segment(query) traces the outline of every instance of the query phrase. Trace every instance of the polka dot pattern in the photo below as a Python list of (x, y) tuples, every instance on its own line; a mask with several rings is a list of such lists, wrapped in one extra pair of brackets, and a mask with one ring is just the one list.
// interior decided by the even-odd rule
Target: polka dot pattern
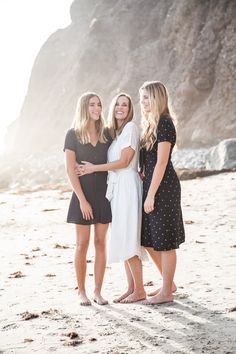
[(174, 125), (170, 117), (162, 116), (158, 125), (157, 140), (152, 149), (153, 150), (147, 151), (144, 147), (141, 151), (141, 169), (144, 170), (145, 176), (143, 183), (143, 204), (146, 198), (151, 181), (153, 173), (157, 160), (157, 155), (158, 143), (165, 141), (171, 142), (171, 150), (169, 159), (164, 176), (155, 197), (155, 203), (153, 212), (146, 214), (143, 209), (142, 218), (141, 242), (142, 246), (155, 248), (153, 249), (157, 251), (166, 251), (179, 248), (179, 245), (185, 241), (185, 236), (181, 206), (181, 188), (179, 180), (171, 161), (171, 153), (176, 141), (176, 133)]

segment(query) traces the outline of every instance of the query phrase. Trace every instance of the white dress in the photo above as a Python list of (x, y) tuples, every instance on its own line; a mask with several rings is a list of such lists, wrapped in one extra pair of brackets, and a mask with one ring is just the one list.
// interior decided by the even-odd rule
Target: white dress
[(109, 239), (108, 254), (108, 263), (113, 263), (127, 260), (136, 255), (143, 259), (146, 258), (144, 249), (141, 245), (141, 229), (142, 207), (142, 182), (137, 172), (139, 155), (139, 130), (135, 123), (129, 121), (125, 126), (122, 132), (112, 143), (108, 151), (108, 162), (116, 161), (120, 159), (122, 149), (130, 147), (135, 151), (134, 157), (127, 168), (116, 170), (108, 173), (108, 186), (106, 196), (111, 203), (112, 216), (112, 220)]

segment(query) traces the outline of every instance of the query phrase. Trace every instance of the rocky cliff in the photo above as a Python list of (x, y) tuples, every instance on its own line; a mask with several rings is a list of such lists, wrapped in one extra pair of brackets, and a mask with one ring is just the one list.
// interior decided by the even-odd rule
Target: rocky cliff
[(125, 0), (75, 0), (71, 6), (71, 25), (52, 34), (40, 51), (34, 63), (27, 93), (19, 119), (9, 129), (7, 150), (11, 151), (14, 147), (23, 152), (31, 152), (53, 148), (61, 149), (63, 145), (65, 130), (70, 126), (78, 96), (83, 92), (89, 90), (98, 92), (103, 98), (105, 112), (113, 95), (122, 90), (131, 94), (136, 106), (136, 116), (139, 117), (138, 90), (143, 81), (157, 79), (165, 83), (172, 99), (172, 105), (178, 120), (178, 147), (209, 147), (224, 139), (236, 136), (236, 104), (235, 100), (236, 84), (236, 55), (235, 48), (236, 26), (236, 0)]

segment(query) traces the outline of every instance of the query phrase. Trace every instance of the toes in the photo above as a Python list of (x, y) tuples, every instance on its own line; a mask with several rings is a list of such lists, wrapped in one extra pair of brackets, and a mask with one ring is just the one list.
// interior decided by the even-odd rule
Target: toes
[(151, 303), (147, 300), (145, 300), (141, 302), (143, 303), (141, 304), (146, 305), (151, 305)]
[(156, 299), (152, 299), (146, 300), (141, 303), (144, 305), (158, 305), (172, 302), (175, 301), (171, 298), (167, 299), (166, 297), (166, 299), (162, 298), (158, 298)]
[(99, 305), (107, 305), (108, 303), (108, 301), (104, 299), (94, 298), (94, 302), (98, 304)]
[(132, 303), (141, 301), (145, 299), (145, 297), (130, 296), (126, 298), (123, 300), (119, 302), (123, 303)]
[(113, 303), (118, 303), (122, 300), (118, 299), (115, 299), (114, 298)]
[(89, 301), (81, 301), (80, 304), (82, 306), (91, 306), (91, 302)]

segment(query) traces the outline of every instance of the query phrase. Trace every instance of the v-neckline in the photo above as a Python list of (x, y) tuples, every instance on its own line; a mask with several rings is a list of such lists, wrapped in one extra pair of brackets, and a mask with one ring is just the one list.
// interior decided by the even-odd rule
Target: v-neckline
[(93, 145), (90, 141), (90, 145), (94, 148), (98, 145), (99, 141), (98, 139), (95, 145)]

